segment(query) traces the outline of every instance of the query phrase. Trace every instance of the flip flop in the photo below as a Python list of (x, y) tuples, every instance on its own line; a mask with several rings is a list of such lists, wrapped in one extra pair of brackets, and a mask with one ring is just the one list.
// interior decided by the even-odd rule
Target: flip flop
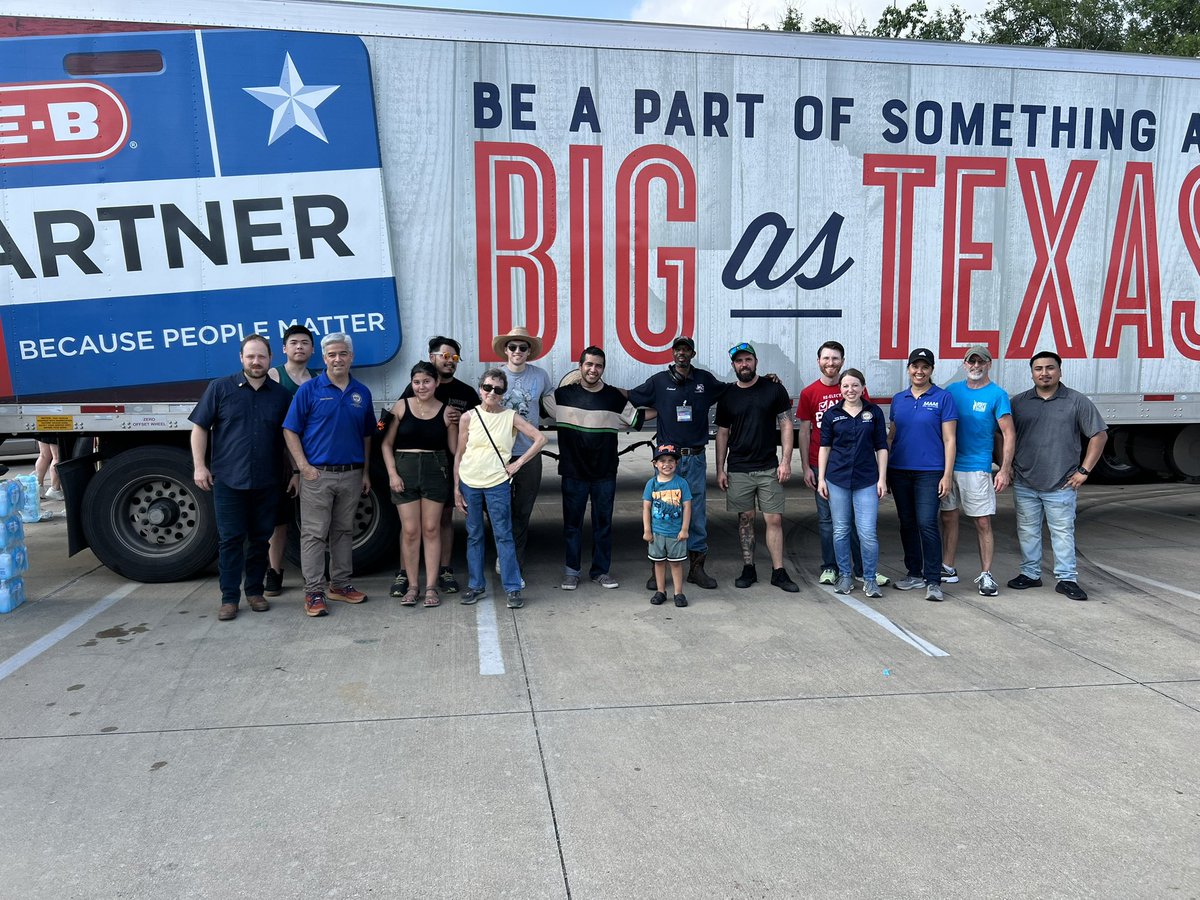
[(440, 606), (440, 597), (437, 590), (433, 588), (427, 588), (425, 592), (425, 598), (423, 604), (424, 607), (430, 608)]
[(418, 591), (415, 587), (411, 587), (403, 596), (400, 601), (400, 605), (407, 606), (415, 606), (417, 602), (417, 595)]

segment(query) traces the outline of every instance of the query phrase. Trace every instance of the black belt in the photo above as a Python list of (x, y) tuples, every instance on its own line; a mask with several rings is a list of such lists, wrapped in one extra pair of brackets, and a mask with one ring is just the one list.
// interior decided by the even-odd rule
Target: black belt
[(703, 454), (706, 448), (702, 445), (697, 447), (686, 447), (680, 448), (680, 452), (681, 456), (690, 456)]
[(341, 473), (364, 469), (364, 464), (360, 463), (354, 464), (330, 465), (318, 465), (314, 467), (320, 470), (335, 473)]

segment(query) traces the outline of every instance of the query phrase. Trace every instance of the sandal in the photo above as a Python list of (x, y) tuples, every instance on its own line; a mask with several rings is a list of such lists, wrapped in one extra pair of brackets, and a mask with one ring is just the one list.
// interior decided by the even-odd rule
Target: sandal
[(417, 594), (418, 592), (416, 587), (410, 587), (405, 593), (400, 601), (400, 605), (407, 606), (415, 606), (417, 602)]
[(436, 588), (427, 588), (425, 591), (425, 598), (423, 604), (424, 607), (429, 608), (440, 606), (440, 597)]

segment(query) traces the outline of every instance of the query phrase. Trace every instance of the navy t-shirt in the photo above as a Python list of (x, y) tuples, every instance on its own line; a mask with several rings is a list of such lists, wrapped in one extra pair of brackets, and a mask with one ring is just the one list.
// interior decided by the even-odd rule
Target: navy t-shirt
[(672, 443), (685, 448), (703, 447), (708, 441), (708, 415), (711, 408), (730, 385), (718, 380), (709, 371), (693, 368), (682, 384), (677, 384), (667, 371), (657, 373), (629, 392), (629, 400), (636, 406), (654, 408), (658, 414), (655, 422), (659, 443)]

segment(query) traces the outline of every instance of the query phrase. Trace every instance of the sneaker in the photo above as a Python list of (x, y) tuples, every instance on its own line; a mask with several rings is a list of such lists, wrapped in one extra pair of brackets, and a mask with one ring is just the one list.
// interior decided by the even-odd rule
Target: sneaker
[(973, 581), (978, 585), (978, 591), (981, 596), (996, 596), (998, 593), (998, 586), (990, 572), (984, 571)]
[(893, 583), (893, 587), (898, 590), (905, 591), (916, 589), (925, 585), (924, 579), (918, 576), (909, 575)]
[(604, 573), (593, 578), (592, 579), (593, 582), (606, 589), (615, 589), (619, 587), (619, 582), (606, 573)]
[(47, 487), (43, 493), (43, 498), (48, 500), (61, 501), (64, 499), (64, 495), (61, 489), (57, 489), (52, 487)]
[(942, 602), (944, 598), (940, 585), (932, 584), (927, 584), (926, 587), (925, 599), (929, 601)]
[(523, 607), (524, 601), (519, 591), (512, 591), (507, 593), (507, 607), (511, 609), (518, 609)]
[(347, 585), (343, 587), (336, 587), (331, 584), (328, 588), (327, 593), (328, 598), (354, 604), (365, 602), (368, 598), (367, 594), (357, 590), (352, 585)]
[(649, 602), (653, 605), (661, 605), (665, 603), (667, 598), (665, 593), (656, 591)]
[(273, 597), (278, 596), (282, 593), (283, 585), (283, 571), (268, 568), (264, 580), (264, 595), (268, 597)]
[(1022, 590), (1024, 589), (1043, 586), (1042, 578), (1031, 578), (1020, 572), (1020, 574), (1007, 582), (1007, 586), (1011, 589)]
[(831, 585), (836, 583), (838, 575), (837, 570), (828, 566), (822, 570), (819, 579), (819, 584), (827, 584)]
[(402, 569), (396, 572), (394, 581), (389, 591), (389, 596), (393, 598), (402, 598), (408, 592), (409, 586), (409, 580), (406, 571)]
[(799, 587), (790, 577), (784, 568), (773, 569), (770, 581), (771, 585), (779, 588), (786, 592), (792, 593), (799, 592)]
[(1062, 580), (1057, 583), (1055, 590), (1073, 600), (1084, 601), (1088, 600), (1088, 595), (1076, 582), (1068, 580)]
[(328, 612), (325, 598), (323, 594), (319, 592), (311, 592), (305, 594), (305, 611), (308, 616), (313, 617), (326, 616)]
[(485, 587), (476, 588), (468, 587), (467, 591), (463, 594), (460, 603), (463, 605), (472, 605), (477, 603), (485, 594)]
[(458, 593), (460, 589), (459, 584), (455, 578), (452, 567), (440, 567), (437, 580), (440, 591), (444, 594), (451, 594)]
[(689, 606), (685, 594), (674, 594), (674, 605), (680, 608)]
[(853, 579), (848, 575), (843, 575), (838, 577), (834, 590), (838, 594), (849, 595), (853, 590)]
[(943, 564), (941, 565), (941, 581), (944, 583), (959, 583), (959, 577), (956, 568)]
[(741, 574), (736, 578), (734, 583), (736, 588), (748, 588), (758, 580), (755, 565), (748, 564), (743, 567)]
[(864, 594), (867, 598), (873, 598), (877, 599), (882, 597), (882, 592), (881, 587), (877, 584), (871, 583), (869, 584), (864, 584), (863, 590)]
[(494, 570), (497, 575), (501, 574), (501, 567), (499, 559), (497, 558), (494, 564)]
[[(886, 587), (892, 583), (891, 579), (887, 576), (881, 573), (877, 573), (874, 580), (875, 584), (880, 587)], [(865, 588), (866, 582), (863, 575), (856, 575), (855, 579), (861, 583)]]
[(565, 575), (559, 588), (562, 590), (569, 591), (573, 591), (577, 589), (581, 578), (577, 575)]

